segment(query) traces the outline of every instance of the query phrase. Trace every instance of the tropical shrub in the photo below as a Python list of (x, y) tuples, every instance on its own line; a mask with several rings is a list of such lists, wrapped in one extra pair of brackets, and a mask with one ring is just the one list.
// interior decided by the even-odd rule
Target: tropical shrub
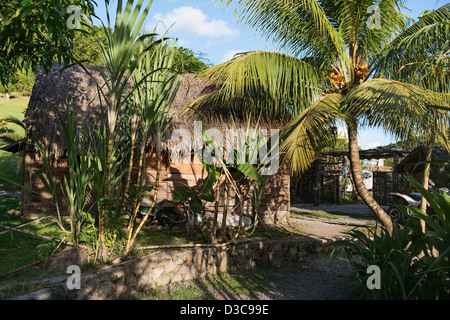
[[(363, 298), (370, 299), (400, 299), (404, 300), (427, 299), (450, 299), (450, 289), (450, 198), (444, 191), (428, 191), (423, 189), (420, 183), (411, 178), (406, 178), (423, 194), (438, 218), (434, 219), (418, 208), (398, 206), (407, 218), (405, 226), (394, 224), (393, 232), (389, 234), (385, 227), (376, 227), (374, 231), (368, 228), (365, 233), (359, 230), (353, 230), (349, 233), (351, 240), (340, 241), (334, 244), (335, 248), (332, 255), (336, 256), (343, 248), (354, 270), (354, 279), (357, 283)], [(369, 266), (378, 266), (380, 270), (380, 289), (369, 289), (367, 282), (371, 276), (368, 272)], [(423, 219), (431, 230), (424, 234), (418, 218)], [(405, 210), (410, 210), (416, 215), (408, 216)]]

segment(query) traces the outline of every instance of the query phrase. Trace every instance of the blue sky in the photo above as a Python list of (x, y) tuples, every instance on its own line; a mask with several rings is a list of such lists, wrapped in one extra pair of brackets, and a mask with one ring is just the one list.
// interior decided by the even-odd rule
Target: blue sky
[[(205, 54), (210, 63), (217, 64), (231, 59), (235, 53), (256, 50), (268, 50), (273, 51), (277, 49), (252, 30), (246, 28), (234, 20), (234, 8), (225, 9), (223, 5), (216, 5), (216, 0), (154, 0), (146, 26), (147, 30), (152, 30), (157, 26), (159, 32), (164, 32), (169, 28), (169, 36), (178, 39), (179, 45), (189, 48), (195, 52)], [(392, 143), (394, 139), (378, 130), (368, 129), (360, 132), (360, 146), (364, 149)], [(447, 0), (408, 0), (405, 5), (411, 10), (404, 12), (415, 19), (425, 10), (438, 8), (447, 3)], [(103, 0), (97, 0), (99, 6), (96, 13), (106, 22)], [(115, 11), (117, 0), (112, 0), (110, 7), (111, 15)]]

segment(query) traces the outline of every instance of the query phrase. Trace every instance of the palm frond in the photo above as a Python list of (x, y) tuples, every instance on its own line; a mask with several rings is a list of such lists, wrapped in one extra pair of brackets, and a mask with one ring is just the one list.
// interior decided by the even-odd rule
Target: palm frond
[(390, 78), (405, 81), (411, 81), (411, 75), (413, 81), (424, 77), (423, 70), (423, 65), (428, 61), (437, 53), (442, 52), (441, 58), (448, 54), (450, 49), (450, 27), (449, 23), (450, 19), (450, 4), (447, 4), (442, 7), (430, 13), (422, 18), (396, 37), (385, 49), (383, 53), (378, 59), (374, 61), (374, 76)]
[(261, 112), (265, 115), (279, 116), (290, 119), (312, 104), (323, 92), (327, 85), (324, 79), (326, 74), (306, 62), (284, 54), (273, 52), (255, 51), (242, 54), (229, 61), (206, 70), (203, 76), (207, 79), (217, 84), (221, 90), (205, 97), (202, 104), (200, 99), (194, 103), (195, 106), (206, 105), (213, 101), (231, 104), (237, 100), (245, 110)]
[[(339, 31), (332, 25), (319, 1), (313, 0), (305, 0), (301, 1), (291, 0), (245, 0), (237, 2), (235, 14), (238, 21), (255, 30), (267, 39), (270, 39), (280, 50), (297, 57), (320, 56), (322, 61), (327, 61), (329, 66), (335, 63), (339, 64), (342, 70), (347, 69), (350, 65), (346, 52), (345, 44)], [(228, 0), (217, 0), (217, 2), (226, 3), (227, 6), (236, 1)]]
[(20, 127), (21, 128), (25, 130), (25, 126), (24, 121), (16, 117), (12, 116), (9, 116), (1, 119), (3, 120), (8, 124), (13, 124)]
[(334, 138), (336, 134), (335, 120), (346, 117), (340, 111), (340, 105), (343, 98), (340, 94), (330, 94), (325, 96), (305, 110), (293, 120), (287, 124), (281, 134), (282, 143), (280, 150), (285, 160), (289, 161), (292, 172), (300, 173), (308, 169), (313, 161), (316, 157), (319, 150), (330, 143)]
[(448, 113), (445, 109), (450, 107), (449, 100), (450, 96), (446, 94), (441, 94), (410, 84), (388, 79), (380, 79), (376, 78), (368, 81), (360, 85), (347, 95), (344, 103), (345, 105), (344, 111), (348, 114), (360, 117), (371, 126), (375, 127), (379, 127), (392, 133), (398, 138), (402, 140), (412, 136), (427, 133), (434, 128), (434, 121), (448, 123)]
[(323, 0), (321, 2), (327, 15), (332, 22), (336, 29), (340, 30), (349, 51), (349, 56), (353, 59), (358, 56), (367, 58), (380, 53), (383, 48), (398, 34), (406, 28), (409, 20), (401, 11), (404, 7), (403, 4), (404, 0), (388, 0), (384, 1), (370, 0), (353, 1), (341, 0)]

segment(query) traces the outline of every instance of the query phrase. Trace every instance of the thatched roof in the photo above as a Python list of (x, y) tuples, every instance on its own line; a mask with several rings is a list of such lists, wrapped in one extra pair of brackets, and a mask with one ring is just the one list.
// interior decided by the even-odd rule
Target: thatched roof
[[(415, 168), (416, 164), (426, 161), (426, 147), (420, 146), (411, 151), (411, 153), (406, 157), (398, 164), (394, 170), (398, 173), (403, 174), (410, 174), (414, 168), (414, 173), (419, 173), (423, 172), (424, 168), (423, 163)], [(435, 147), (432, 151), (431, 160), (434, 161), (450, 161), (450, 155), (446, 148), (439, 147)], [(439, 167), (436, 165), (432, 164), (431, 167)]]
[[(48, 157), (54, 160), (60, 158), (65, 152), (62, 126), (54, 109), (55, 107), (64, 117), (67, 99), (73, 99), (76, 127), (82, 131), (85, 125), (100, 122), (100, 104), (97, 87), (95, 81), (100, 85), (104, 83), (99, 71), (96, 67), (85, 67), (93, 77), (89, 76), (81, 66), (74, 66), (66, 69), (55, 63), (50, 73), (46, 75), (41, 69), (38, 73), (25, 117), (25, 122), (28, 136), (38, 141), (44, 148)], [(230, 116), (229, 108), (223, 106), (215, 107), (206, 112), (181, 117), (179, 111), (192, 101), (202, 96), (218, 89), (216, 85), (188, 74), (182, 76), (181, 84), (171, 109), (171, 115), (174, 115), (173, 121), (164, 143), (166, 150), (174, 146), (167, 141), (174, 129), (184, 129), (193, 134), (194, 121), (202, 121), (203, 130), (214, 128), (223, 132), (227, 129), (234, 129), (235, 125)], [(273, 128), (282, 129), (281, 124), (275, 122), (271, 124), (267, 121), (262, 121), (260, 126), (268, 129)], [(246, 123), (247, 119), (241, 119), (241, 126)]]

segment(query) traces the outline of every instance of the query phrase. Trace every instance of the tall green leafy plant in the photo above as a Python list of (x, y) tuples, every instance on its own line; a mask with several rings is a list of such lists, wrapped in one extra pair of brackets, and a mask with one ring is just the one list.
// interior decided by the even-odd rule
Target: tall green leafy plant
[(131, 97), (140, 83), (134, 83), (130, 89), (130, 84), (140, 63), (147, 51), (158, 45), (161, 41), (143, 41), (156, 36), (153, 34), (143, 33), (143, 27), (153, 1), (149, 1), (145, 6), (143, 0), (129, 0), (125, 3), (119, 0), (117, 4), (115, 19), (113, 26), (107, 10), (107, 25), (102, 26), (106, 39), (106, 46), (102, 41), (98, 43), (100, 47), (104, 61), (105, 69), (98, 68), (103, 80), (104, 84), (97, 84), (99, 95), (101, 101), (103, 121), (97, 129), (97, 138), (99, 142), (97, 157), (100, 168), (96, 177), (95, 197), (99, 206), (99, 258), (104, 261), (107, 255), (106, 248), (106, 226), (107, 210), (112, 217), (113, 210), (108, 209), (108, 205), (118, 199), (120, 191), (120, 180), (125, 173), (122, 164), (124, 158), (122, 154), (123, 133), (120, 129), (123, 118), (121, 114), (129, 108)]
[(74, 246), (78, 249), (79, 241), (79, 237), (84, 221), (89, 221), (93, 219), (87, 207), (90, 197), (90, 186), (93, 174), (90, 168), (90, 161), (89, 157), (91, 145), (85, 138), (80, 136), (80, 132), (75, 127), (73, 107), (67, 107), (66, 121), (58, 111), (58, 115), (61, 122), (64, 133), (67, 159), (68, 173), (64, 175), (61, 187), (69, 219)]
[[(225, 208), (228, 204), (228, 190), (234, 191), (239, 203), (233, 209), (238, 212), (239, 219), (237, 227), (242, 228), (245, 205), (248, 201), (252, 201), (253, 206), (252, 219), (253, 229), (259, 221), (263, 221), (259, 215), (259, 208), (269, 176), (270, 171), (267, 167), (266, 163), (271, 163), (271, 159), (279, 156), (278, 151), (278, 141), (271, 142), (269, 137), (260, 135), (259, 119), (255, 122), (252, 121), (252, 116), (250, 115), (247, 120), (247, 124), (244, 131), (239, 126), (233, 116), (233, 120), (235, 129), (238, 133), (239, 147), (227, 143), (228, 149), (218, 146), (213, 139), (209, 136), (207, 132), (202, 132), (203, 138), (205, 142), (205, 150), (210, 150), (206, 154), (202, 152), (202, 161), (209, 174), (205, 182), (204, 188), (207, 187), (209, 192), (212, 185), (220, 181), (222, 177), (226, 186), (225, 195)], [(224, 214), (222, 224), (223, 232), (226, 227), (226, 214)], [(217, 214), (215, 212), (213, 223), (214, 227), (217, 223)], [(256, 124), (255, 128), (251, 128), (252, 123)], [(272, 147), (268, 147), (270, 141)], [(212, 233), (216, 229), (212, 227)], [(261, 149), (267, 152), (260, 152)], [(214, 239), (214, 234), (210, 239)], [(258, 154), (260, 157), (258, 163)]]
[[(134, 95), (134, 109), (136, 113), (130, 117), (132, 121), (131, 127), (132, 145), (137, 147), (132, 153), (136, 153), (138, 161), (137, 170), (138, 176), (136, 182), (138, 193), (134, 199), (133, 210), (127, 229), (128, 234), (125, 252), (126, 254), (133, 245), (138, 235), (149, 216), (145, 216), (135, 228), (137, 214), (142, 198), (146, 195), (148, 190), (144, 186), (144, 181), (149, 164), (154, 155), (156, 162), (156, 171), (155, 184), (152, 188), (154, 192), (150, 212), (155, 206), (159, 187), (162, 159), (162, 139), (169, 128), (173, 117), (169, 112), (181, 83), (181, 79), (173, 68), (175, 47), (167, 43), (162, 38), (161, 42), (145, 55), (135, 72), (135, 79), (138, 85)], [(134, 161), (133, 157), (130, 157), (130, 169)], [(136, 145), (136, 134), (140, 138)]]
[(408, 210), (418, 217), (424, 220), (428, 227), (431, 228), (432, 233), (427, 234), (428, 245), (429, 247), (427, 252), (432, 252), (433, 248), (437, 250), (441, 253), (447, 252), (450, 247), (450, 196), (443, 190), (427, 190), (417, 181), (411, 177), (406, 176), (406, 178), (422, 195), (428, 203), (433, 213), (425, 213), (422, 209), (410, 206), (406, 206), (407, 211)]
[[(90, 213), (89, 203), (91, 199), (91, 185), (94, 175), (91, 169), (90, 144), (86, 138), (81, 136), (79, 128), (75, 128), (74, 113), (71, 101), (67, 101), (66, 106), (65, 117), (55, 108), (57, 114), (63, 130), (65, 142), (67, 165), (68, 170), (64, 173), (60, 180), (55, 177), (50, 163), (42, 146), (37, 141), (35, 144), (43, 163), (43, 172), (35, 168), (29, 175), (36, 175), (43, 185), (46, 190), (51, 196), (51, 201), (55, 205), (58, 218), (58, 223), (62, 230), (65, 231), (64, 225), (63, 216), (67, 216), (70, 227), (70, 232), (74, 247), (78, 248), (80, 244), (79, 240), (81, 232), (84, 231), (83, 226), (84, 222), (93, 223), (93, 218)], [(62, 198), (58, 198), (59, 191), (61, 191)], [(89, 244), (92, 246), (95, 242)]]
[[(397, 206), (407, 218), (405, 226), (394, 224), (393, 232), (389, 233), (384, 227), (366, 232), (355, 230), (349, 232), (352, 240), (341, 241), (333, 244), (338, 249), (334, 251), (335, 256), (343, 248), (353, 266), (355, 278), (362, 293), (363, 297), (370, 299), (402, 299), (406, 300), (425, 299), (450, 299), (450, 236), (449, 232), (450, 228), (449, 220), (450, 214), (450, 197), (443, 191), (429, 191), (423, 188), (422, 184), (410, 177), (406, 177), (422, 194), (426, 198), (437, 218), (436, 220), (419, 208), (408, 206)], [(367, 282), (369, 277), (368, 266), (379, 266), (381, 272), (380, 279), (381, 289), (368, 289)], [(424, 233), (418, 217), (423, 219), (432, 232)], [(414, 214), (408, 215), (407, 210)]]

